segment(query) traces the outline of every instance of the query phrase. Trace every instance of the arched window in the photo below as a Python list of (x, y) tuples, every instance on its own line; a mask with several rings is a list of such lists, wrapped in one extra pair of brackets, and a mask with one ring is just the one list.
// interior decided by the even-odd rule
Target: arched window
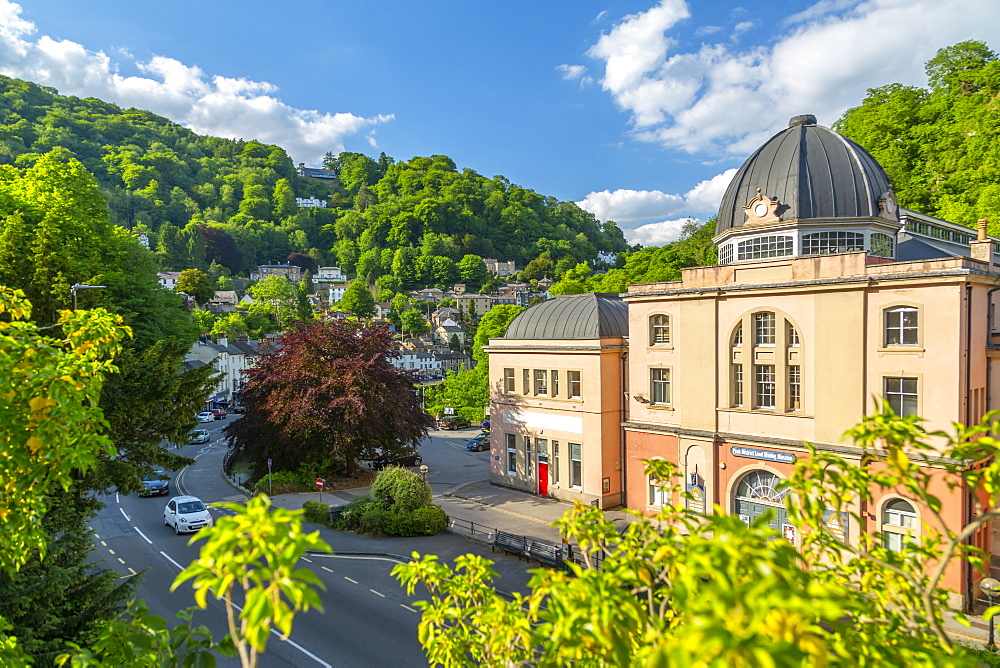
[(787, 512), (784, 507), (784, 499), (787, 494), (787, 490), (776, 490), (780, 477), (768, 471), (756, 470), (748, 473), (742, 477), (737, 487), (735, 502), (735, 511), (745, 523), (749, 524), (765, 513), (771, 511), (773, 516), (769, 523), (772, 528), (780, 530), (783, 524), (787, 524)]
[(670, 322), (669, 315), (661, 314), (657, 314), (650, 317), (650, 345), (669, 345), (671, 341)]
[(787, 341), (787, 346), (794, 347), (800, 346), (800, 339), (798, 331), (791, 322), (786, 321)]
[(732, 347), (739, 347), (743, 345), (743, 335), (742, 322), (737, 327), (733, 337)]
[(882, 529), (884, 545), (887, 549), (902, 553), (905, 541), (915, 539), (917, 526), (917, 516), (914, 506), (907, 500), (900, 498), (896, 498), (889, 501), (883, 506), (882, 515)]

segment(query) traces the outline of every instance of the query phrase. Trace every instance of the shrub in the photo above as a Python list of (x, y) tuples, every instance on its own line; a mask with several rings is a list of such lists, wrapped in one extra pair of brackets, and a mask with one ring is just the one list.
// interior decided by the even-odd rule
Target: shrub
[(257, 492), (276, 495), (280, 494), (307, 491), (313, 491), (299, 479), (295, 472), (287, 471), (277, 471), (271, 473), (270, 476), (265, 475), (254, 484), (254, 488)]
[(390, 534), (389, 530), (393, 519), (391, 511), (378, 502), (374, 502), (365, 509), (360, 518), (358, 530), (365, 534), (385, 535)]
[(429, 505), (432, 499), (432, 492), (429, 485), (417, 474), (403, 467), (390, 467), (380, 472), (373, 483), (371, 490), (372, 496), (376, 499), (392, 505), (394, 510), (403, 512), (410, 511)]
[(442, 532), (447, 526), (447, 515), (441, 507), (434, 505), (429, 505), (407, 512), (396, 512), (388, 529), (392, 535), (404, 536), (435, 535)]
[(374, 504), (379, 504), (369, 495), (362, 495), (353, 499), (344, 509), (341, 515), (340, 528), (351, 530), (360, 530), (361, 516)]
[(326, 526), (330, 526), (329, 511), (328, 505), (315, 501), (306, 501), (303, 506), (304, 517), (309, 522)]

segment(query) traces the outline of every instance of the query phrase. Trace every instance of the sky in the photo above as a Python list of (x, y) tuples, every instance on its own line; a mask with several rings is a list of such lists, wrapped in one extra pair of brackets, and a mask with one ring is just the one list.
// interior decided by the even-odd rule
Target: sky
[(354, 151), (377, 157), (381, 151), (398, 160), (441, 153), (485, 176), (502, 175), (514, 183), (560, 200), (575, 201), (602, 220), (616, 220), (630, 242), (656, 246), (676, 239), (685, 220), (711, 218), (734, 171), (765, 140), (788, 125), (789, 117), (810, 112), (828, 127), (847, 109), (862, 103), (867, 89), (895, 82), (925, 87), (924, 63), (941, 48), (974, 38), (1000, 52), (1000, 3), (995, 0), (756, 0), (752, 2), (664, 0), (482, 3), (465, 0), (352, 2), (303, 0), (292, 4), (247, 0), (174, 0), (168, 3), (60, 0), (21, 4), (0, 0), (0, 73), (53, 87), (65, 95), (89, 96), (153, 111), (200, 133), (274, 143), (286, 149), (296, 163), (318, 166), (327, 152)]

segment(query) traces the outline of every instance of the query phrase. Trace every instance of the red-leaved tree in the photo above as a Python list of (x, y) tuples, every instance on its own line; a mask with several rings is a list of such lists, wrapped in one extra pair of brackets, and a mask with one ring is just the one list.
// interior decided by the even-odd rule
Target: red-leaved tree
[(274, 471), (293, 470), (304, 464), (326, 467), (341, 465), (351, 474), (356, 470), (358, 461), (374, 457), (376, 448), (395, 452), (406, 446), (415, 446), (426, 433), (430, 419), (420, 406), (411, 375), (392, 366), (388, 358), (396, 352), (388, 327), (344, 321), (311, 321), (285, 333), (275, 354), (262, 355), (255, 367), (246, 371), (241, 399), (247, 413), (226, 428), (228, 443), (261, 474), (266, 473), (266, 459), (272, 458)]

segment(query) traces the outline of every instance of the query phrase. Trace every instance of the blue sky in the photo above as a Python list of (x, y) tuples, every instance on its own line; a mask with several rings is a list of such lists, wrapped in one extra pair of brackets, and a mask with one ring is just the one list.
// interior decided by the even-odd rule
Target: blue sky
[(317, 165), (326, 151), (354, 150), (376, 156), (381, 150), (401, 161), (417, 155), (444, 154), (486, 176), (502, 174), (513, 182), (559, 199), (576, 201), (603, 220), (616, 220), (631, 240), (650, 245), (673, 240), (686, 217), (711, 217), (731, 174), (754, 149), (798, 113), (814, 113), (825, 126), (862, 100), (866, 89), (891, 82), (924, 85), (923, 63), (940, 48), (967, 39), (980, 39), (999, 51), (1000, 3), (990, 0), (835, 0), (738, 3), (730, 0), (687, 2), (680, 0), (479, 3), (457, 0), (419, 3), (391, 0), (374, 3), (302, 0), (293, 4), (178, 0), (168, 3), (61, 0), (19, 4), (0, 0), (0, 72), (57, 88), (61, 93), (95, 97), (151, 110), (203, 133), (280, 143), (296, 161)]

